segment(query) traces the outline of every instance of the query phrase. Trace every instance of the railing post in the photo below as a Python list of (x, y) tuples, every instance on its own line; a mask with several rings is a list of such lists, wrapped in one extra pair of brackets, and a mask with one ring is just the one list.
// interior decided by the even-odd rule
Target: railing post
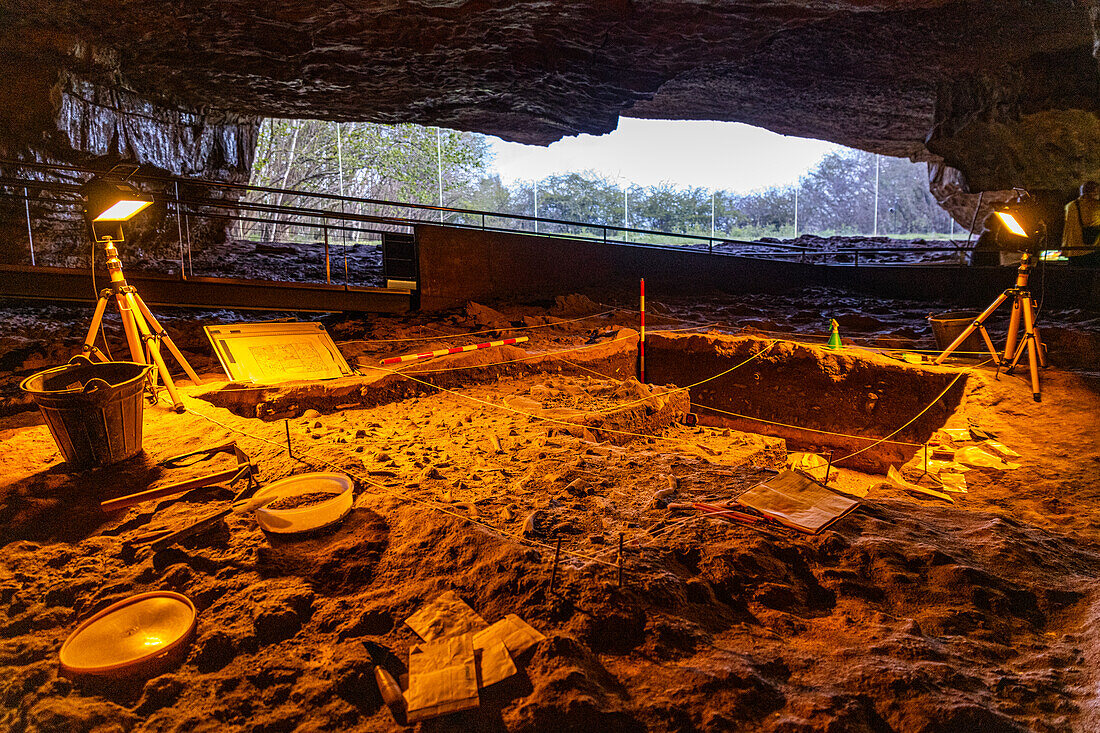
[(331, 284), (330, 252), (329, 243), (329, 233), (327, 224), (323, 225), (324, 241), (325, 262), (326, 280), (326, 284)]
[(175, 211), (177, 215), (177, 221), (179, 242), (180, 264), (180, 276), (183, 281), (187, 279), (184, 257), (183, 230), (182, 218), (180, 213), (179, 190), (178, 180), (174, 181), (175, 193)]
[(486, 226), (486, 218), (485, 213), (481, 213), (481, 226), (482, 230), (484, 230)]
[(27, 187), (24, 187), (24, 197), (26, 216), (29, 245), (31, 265), (36, 266), (33, 236), (29, 207), (29, 193)]

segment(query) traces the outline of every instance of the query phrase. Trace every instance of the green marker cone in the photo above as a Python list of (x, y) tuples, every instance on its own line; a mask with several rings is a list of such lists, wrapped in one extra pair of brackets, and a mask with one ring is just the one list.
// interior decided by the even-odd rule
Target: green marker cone
[(841, 349), (842, 345), (839, 332), (839, 324), (835, 319), (831, 319), (830, 324), (832, 329), (826, 346), (831, 349)]

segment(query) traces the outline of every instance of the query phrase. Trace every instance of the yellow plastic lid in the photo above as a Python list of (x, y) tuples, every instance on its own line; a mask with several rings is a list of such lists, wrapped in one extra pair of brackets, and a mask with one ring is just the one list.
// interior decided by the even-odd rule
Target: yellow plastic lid
[(80, 624), (62, 645), (60, 652), (60, 664), (62, 672), (71, 676), (106, 676), (125, 677), (156, 673), (163, 667), (170, 666), (186, 648), (196, 628), (197, 612), (192, 602), (184, 596), (170, 591), (155, 591), (129, 597), (106, 608)]

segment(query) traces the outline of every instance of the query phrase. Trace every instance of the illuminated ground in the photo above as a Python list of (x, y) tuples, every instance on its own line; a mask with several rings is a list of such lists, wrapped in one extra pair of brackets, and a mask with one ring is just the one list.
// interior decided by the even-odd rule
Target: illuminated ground
[[(283, 414), (256, 420), (239, 404), (219, 407), (215, 383), (185, 387), (188, 414), (146, 409), (146, 457), (94, 474), (68, 475), (37, 413), (22, 411), (0, 419), (0, 543), (0, 701), (3, 726), (16, 730), (176, 729), (383, 730), (396, 727), (374, 689), (367, 643), (387, 649), (387, 664), (398, 674), (415, 635), (401, 622), (426, 600), (451, 587), (490, 621), (514, 611), (547, 634), (516, 679), (483, 695), (481, 711), (424, 724), (426, 729), (593, 730), (1095, 730), (1097, 635), (1092, 585), (1099, 567), (1100, 389), (1089, 375), (1055, 370), (1044, 372), (1044, 401), (1035, 405), (1023, 380), (974, 371), (940, 422), (955, 428), (976, 422), (1022, 454), (1018, 471), (969, 470), (969, 493), (952, 505), (888, 488), (881, 477), (841, 467), (837, 486), (865, 496), (862, 508), (816, 537), (758, 530), (667, 511), (665, 500), (732, 498), (783, 459), (781, 440), (719, 427), (686, 427), (664, 419), (672, 398), (587, 435), (562, 418), (572, 410), (613, 415), (647, 397), (619, 381), (633, 369), (630, 313), (595, 314), (578, 300), (570, 307), (477, 309), (445, 316), (341, 322), (329, 326), (337, 341), (422, 338), (414, 350), (452, 342), (456, 333), (529, 326), (527, 351), (480, 352), (416, 367), (450, 392), (390, 375), (367, 377), (374, 385), (363, 405), (313, 413), (288, 415), (299, 462), (286, 455)], [(272, 541), (246, 516), (233, 515), (224, 526), (160, 553), (126, 546), (138, 532), (224, 506), (224, 492), (194, 492), (175, 502), (152, 502), (107, 519), (90, 510), (99, 499), (205, 471), (203, 464), (166, 475), (152, 465), (157, 459), (234, 438), (259, 461), (265, 482), (311, 467), (335, 467), (361, 478), (355, 511), (337, 531), (298, 542)], [(57, 678), (56, 650), (77, 622), (120, 597), (153, 588), (172, 588), (192, 597), (200, 611), (199, 634), (184, 665), (141, 686), (96, 692)], [(216, 374), (195, 324), (181, 318), (171, 326), (201, 372)], [(672, 318), (727, 320), (736, 303), (667, 311), (664, 327), (683, 326)], [(400, 353), (405, 341), (344, 344), (346, 356)], [(549, 591), (554, 541), (561, 537), (565, 554), (554, 594)], [(619, 532), (627, 543), (625, 583), (617, 586), (615, 565)], [(79, 331), (75, 324), (42, 351), (65, 349)], [(290, 410), (284, 391), (265, 396), (275, 410)], [(583, 347), (552, 359), (529, 356)], [(791, 314), (776, 307), (773, 326)]]

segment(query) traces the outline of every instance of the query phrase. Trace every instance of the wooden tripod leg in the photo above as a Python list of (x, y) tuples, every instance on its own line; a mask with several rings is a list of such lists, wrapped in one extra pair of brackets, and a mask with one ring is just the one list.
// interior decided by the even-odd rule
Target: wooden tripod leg
[(1030, 374), (1033, 393), (1033, 399), (1037, 402), (1041, 400), (1038, 370), (1038, 339), (1034, 329), (1033, 312), (1031, 306), (1030, 296), (1026, 295), (1023, 301), (1023, 316), (1025, 328), (1025, 339), (1027, 340)]
[(107, 305), (110, 296), (108, 292), (102, 292), (99, 297), (88, 331), (82, 347), (82, 353), (105, 360), (106, 358), (95, 345), (97, 331), (100, 329)]
[(1033, 301), (1029, 293), (1025, 294), (1026, 299), (1024, 304), (1025, 310), (1025, 325), (1030, 318), (1031, 324), (1030, 329), (1035, 343), (1037, 358), (1040, 367), (1046, 368), (1047, 364), (1044, 345), (1041, 339), (1038, 327), (1035, 325)]
[(987, 348), (992, 357), (994, 363), (999, 367), (1002, 363), (999, 353), (994, 345), (983, 322), (979, 327), (979, 329)]
[[(999, 296), (985, 311), (976, 318), (974, 322), (963, 331), (933, 362), (938, 365), (942, 364), (945, 359), (953, 352), (960, 347), (965, 340), (977, 329), (984, 324), (985, 320), (1009, 297), (1007, 291)], [(997, 357), (996, 350), (991, 348), (993, 347), (990, 342), (991, 352), (996, 360)]]
[(1018, 333), (1021, 315), (1021, 295), (1016, 292), (1011, 313), (1004, 354), (1004, 360), (1008, 362), (1016, 351)]
[(135, 310), (131, 306), (124, 293), (116, 293), (115, 295), (132, 360), (137, 363), (148, 364), (144, 356), (142, 346), (141, 337), (135, 322)]
[(141, 312), (158, 337), (162, 340), (177, 361), (194, 384), (201, 384), (200, 378), (163, 328), (152, 313), (139, 294), (135, 292), (133, 298)]
[(152, 334), (134, 299), (134, 294), (130, 292), (124, 295), (133, 310), (136, 327), (150, 344), (150, 353), (154, 363), (172, 400), (174, 411), (181, 412), (185, 409), (177, 389), (160, 352), (158, 338)]

